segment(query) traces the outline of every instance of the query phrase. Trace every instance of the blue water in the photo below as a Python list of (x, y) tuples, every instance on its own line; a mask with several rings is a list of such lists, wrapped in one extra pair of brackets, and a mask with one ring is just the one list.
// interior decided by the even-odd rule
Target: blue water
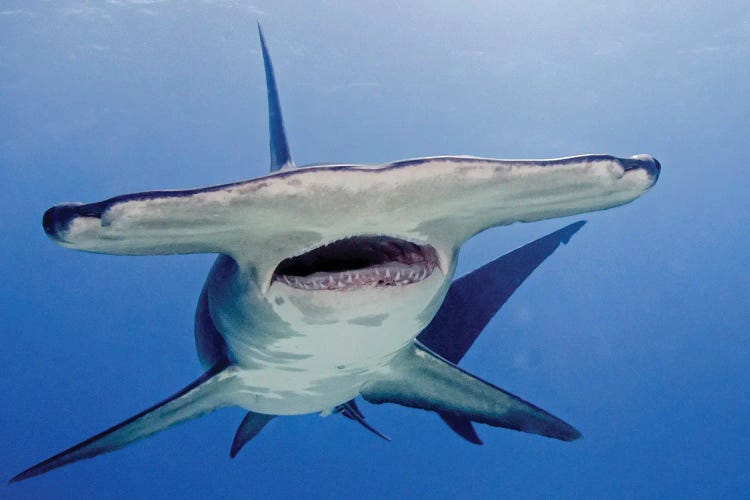
[[(341, 417), (302, 416), (276, 419), (233, 461), (227, 453), (242, 410), (225, 409), (111, 454), (0, 489), (1, 498), (287, 498), (304, 497), (428, 498), (567, 497), (742, 497), (748, 492), (750, 324), (748, 138), (750, 134), (750, 10), (745, 2), (614, 2), (604, 6), (578, 2), (330, 2), (300, 6), (295, 2), (141, 2), (2, 2), (0, 8), (0, 316), (2, 320), (0, 442), (0, 479), (6, 480), (27, 467), (135, 413), (179, 389), (201, 373), (191, 337), (194, 305), (213, 256), (117, 257), (70, 252), (48, 241), (40, 225), (43, 210), (64, 200), (95, 201), (126, 192), (217, 184), (265, 174), (268, 163), (265, 87), (255, 21), (262, 19), (275, 64), (292, 152), (298, 164), (323, 161), (378, 162), (434, 154), (466, 154), (510, 158), (563, 156), (582, 153), (653, 154), (664, 167), (656, 188), (630, 205), (584, 217), (590, 222), (534, 274), (508, 302), (464, 360), (462, 366), (572, 422), (586, 437), (571, 444), (480, 425), (484, 446), (472, 446), (451, 433), (434, 415), (391, 405), (362, 405), (369, 421), (394, 438), (388, 444)], [(493, 229), (473, 239), (461, 252), (459, 275), (578, 218)]]

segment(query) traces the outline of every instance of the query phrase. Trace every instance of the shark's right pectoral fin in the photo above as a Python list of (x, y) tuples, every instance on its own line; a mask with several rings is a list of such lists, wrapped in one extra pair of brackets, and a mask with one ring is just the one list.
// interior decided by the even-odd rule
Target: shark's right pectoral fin
[(570, 442), (581, 437), (580, 432), (562, 420), (527, 402), (464, 371), (416, 343), (405, 349), (394, 358), (384, 370), (381, 376), (367, 383), (360, 393), (370, 403), (395, 403), (410, 407), (446, 413), (476, 422), (540, 435)]
[(39, 475), (67, 464), (119, 449), (129, 444), (152, 435), (176, 424), (199, 416), (231, 403), (230, 394), (237, 381), (230, 368), (226, 369), (226, 364), (218, 364), (191, 384), (170, 398), (136, 415), (113, 427), (78, 444), (28, 469), (12, 478), (10, 482), (15, 482)]

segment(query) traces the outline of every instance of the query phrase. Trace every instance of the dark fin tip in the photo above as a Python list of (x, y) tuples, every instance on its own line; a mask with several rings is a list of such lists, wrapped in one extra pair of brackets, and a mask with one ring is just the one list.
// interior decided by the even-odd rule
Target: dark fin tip
[(566, 442), (571, 442), (583, 438), (582, 433), (566, 422), (562, 421), (550, 429), (546, 436)]
[(231, 445), (229, 454), (231, 459), (234, 459), (238, 454), (242, 447), (243, 447), (244, 443), (242, 443), (235, 437)]
[(442, 412), (438, 412), (439, 417), (459, 436), (468, 442), (477, 445), (482, 445), (483, 443), (476, 431), (476, 430), (471, 420), (452, 413)]
[(10, 479), (6, 484), (11, 485), (19, 482), (32, 476), (25, 476), (25, 472), (17, 475)]
[(561, 240), (564, 244), (568, 244), (573, 235), (584, 226), (587, 222), (585, 219), (580, 221), (576, 222), (565, 227), (559, 230), (561, 235)]
[(583, 439), (583, 434), (579, 431), (577, 429), (573, 428), (573, 432), (569, 435), (568, 439), (563, 439), (566, 441), (570, 442), (575, 441), (581, 439)]
[(268, 105), (269, 127), (269, 141), (271, 164), (270, 172), (274, 172), (282, 168), (294, 165), (286, 136), (281, 109), (281, 107), (275, 74), (271, 58), (260, 22), (258, 20), (258, 30), (260, 41), (266, 81)]
[(482, 440), (478, 436), (478, 435), (472, 438), (465, 436), (461, 435), (462, 438), (467, 442), (476, 445), (481, 446), (484, 444)]
[[(215, 393), (215, 383), (222, 381), (213, 378), (228, 366), (227, 361), (220, 361), (196, 380), (172, 396), (129, 418), (29, 468), (12, 478), (9, 483), (17, 482), (40, 475), (69, 464), (94, 457), (117, 450), (187, 420), (201, 415), (216, 408), (210, 398)], [(196, 407), (193, 403), (200, 403)], [(231, 377), (224, 380), (232, 380)]]
[(257, 436), (274, 417), (273, 415), (269, 415), (251, 412), (247, 412), (236, 431), (230, 449), (230, 457), (234, 458), (246, 444)]

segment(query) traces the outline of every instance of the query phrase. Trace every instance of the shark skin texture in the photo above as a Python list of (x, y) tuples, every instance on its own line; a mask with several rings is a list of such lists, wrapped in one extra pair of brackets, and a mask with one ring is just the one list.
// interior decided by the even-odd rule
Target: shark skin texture
[(218, 253), (199, 298), (195, 323), (196, 348), (205, 373), (172, 397), (16, 475), (10, 482), (24, 480), (70, 463), (121, 448), (179, 423), (226, 406), (239, 406), (249, 411), (234, 437), (230, 453), (234, 456), (276, 416), (339, 413), (388, 440), (366, 422), (355, 400), (360, 396), (374, 404), (391, 403), (437, 412), (454, 431), (471, 442), (480, 442), (472, 421), (572, 442), (581, 435), (574, 427), (544, 410), (455, 366), (494, 314), (530, 273), (583, 224), (572, 224), (452, 282), (460, 246), (472, 236), (489, 228), (608, 209), (634, 201), (657, 182), (661, 166), (650, 154), (621, 158), (599, 154), (544, 160), (504, 160), (463, 156), (441, 156), (403, 160), (380, 165), (322, 164), (295, 167), (284, 130), (276, 79), (265, 39), (259, 27), (268, 94), (271, 164), (269, 174), (255, 179), (204, 188), (132, 193), (93, 203), (64, 203), (48, 209), (41, 222), (47, 235), (61, 246), (81, 251), (122, 255)]

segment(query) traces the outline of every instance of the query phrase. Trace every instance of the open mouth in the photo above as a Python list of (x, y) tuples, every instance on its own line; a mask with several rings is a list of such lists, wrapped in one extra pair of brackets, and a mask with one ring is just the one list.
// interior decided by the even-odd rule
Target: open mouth
[(439, 263), (436, 250), (431, 246), (417, 244), (396, 238), (384, 236), (353, 236), (319, 247), (301, 255), (285, 259), (276, 268), (272, 280), (281, 282), (294, 288), (309, 290), (343, 290), (366, 287), (403, 286), (421, 281), (430, 276)]

